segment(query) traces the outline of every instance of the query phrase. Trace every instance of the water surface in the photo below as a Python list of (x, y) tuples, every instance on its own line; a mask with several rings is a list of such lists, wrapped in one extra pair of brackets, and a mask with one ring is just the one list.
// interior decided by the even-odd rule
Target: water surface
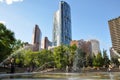
[(118, 72), (89, 72), (87, 73), (22, 73), (8, 74), (0, 74), (0, 79), (9, 80), (120, 80), (120, 73)]

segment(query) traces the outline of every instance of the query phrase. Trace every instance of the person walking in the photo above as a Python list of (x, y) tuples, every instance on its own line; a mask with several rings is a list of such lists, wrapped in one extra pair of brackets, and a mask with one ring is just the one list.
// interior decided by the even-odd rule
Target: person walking
[(15, 73), (15, 61), (12, 57), (10, 64), (10, 73)]

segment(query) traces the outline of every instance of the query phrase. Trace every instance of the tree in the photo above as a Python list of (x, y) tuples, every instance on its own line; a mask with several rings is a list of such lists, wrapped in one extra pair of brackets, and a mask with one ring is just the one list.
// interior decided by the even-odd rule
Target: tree
[(79, 64), (78, 62), (79, 67), (85, 67), (86, 63), (86, 54), (82, 49), (78, 48), (77, 50), (79, 59)]
[(105, 62), (102, 64), (106, 66), (104, 67), (108, 67), (110, 63), (110, 61), (108, 57), (107, 52), (106, 50), (103, 50), (103, 61)]
[(11, 54), (13, 50), (13, 47), (14, 43), (16, 40), (14, 36), (14, 32), (13, 32), (10, 30), (6, 28), (6, 26), (1, 23), (0, 24), (0, 63), (3, 59), (7, 58), (7, 56)]
[[(19, 51), (16, 55), (13, 56), (15, 60), (15, 63), (20, 67), (24, 66), (25, 65), (24, 60), (28, 58), (26, 57), (25, 59), (26, 53), (26, 51), (25, 50), (21, 50), (23, 51)], [(29, 62), (28, 61), (28, 63), (29, 63)]]
[(93, 58), (89, 55), (87, 55), (86, 58), (86, 66), (91, 66), (92, 68), (93, 64), (92, 66)]
[(103, 65), (103, 59), (101, 53), (98, 53), (96, 57), (95, 55), (93, 58), (93, 66), (98, 67), (102, 67)]
[(53, 52), (49, 50), (43, 49), (45, 50), (40, 51), (38, 54), (38, 60), (40, 64), (40, 66), (44, 65), (45, 63), (52, 62), (54, 61), (53, 54)]
[(112, 63), (113, 63), (117, 66), (119, 66), (120, 62), (119, 64), (118, 58), (114, 57), (115, 58), (111, 58)]
[(54, 58), (56, 65), (57, 68), (60, 69), (64, 69), (68, 64), (68, 56), (67, 52), (66, 54), (67, 50), (66, 46), (62, 46), (64, 45), (60, 46), (55, 48), (53, 54), (54, 54)]
[(21, 46), (22, 48), (25, 43), (23, 42), (19, 39), (15, 41), (13, 47), (13, 51), (15, 51), (19, 49)]
[(68, 57), (69, 57), (68, 59), (69, 63), (68, 61), (68, 66), (72, 68), (74, 59), (75, 58), (75, 54), (77, 49), (77, 46), (75, 45), (71, 45), (73, 46), (68, 46), (68, 51), (67, 49), (68, 53)]

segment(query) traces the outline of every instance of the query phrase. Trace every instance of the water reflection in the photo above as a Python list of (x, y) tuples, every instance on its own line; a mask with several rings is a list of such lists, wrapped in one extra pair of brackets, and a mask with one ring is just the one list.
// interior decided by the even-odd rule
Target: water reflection
[(21, 80), (26, 79), (28, 79), (33, 80), (31, 79), (35, 80), (33, 79), (37, 80), (35, 79), (44, 80), (120, 80), (120, 73), (118, 72), (109, 73), (107, 72), (97, 72), (99, 73), (95, 72), (90, 72), (92, 73), (27, 73), (29, 74), (25, 73), (15, 74), (14, 75), (10, 74), (0, 75), (0, 79), (12, 79), (16, 80), (21, 79)]

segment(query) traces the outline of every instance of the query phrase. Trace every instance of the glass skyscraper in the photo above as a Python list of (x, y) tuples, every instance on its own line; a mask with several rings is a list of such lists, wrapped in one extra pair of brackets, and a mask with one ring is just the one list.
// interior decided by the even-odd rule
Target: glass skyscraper
[(59, 46), (63, 44), (65, 45), (69, 45), (71, 40), (72, 40), (71, 25), (71, 13), (69, 4), (63, 1), (62, 0), (59, 4), (59, 10), (54, 14), (54, 18), (53, 33), (53, 46)]

